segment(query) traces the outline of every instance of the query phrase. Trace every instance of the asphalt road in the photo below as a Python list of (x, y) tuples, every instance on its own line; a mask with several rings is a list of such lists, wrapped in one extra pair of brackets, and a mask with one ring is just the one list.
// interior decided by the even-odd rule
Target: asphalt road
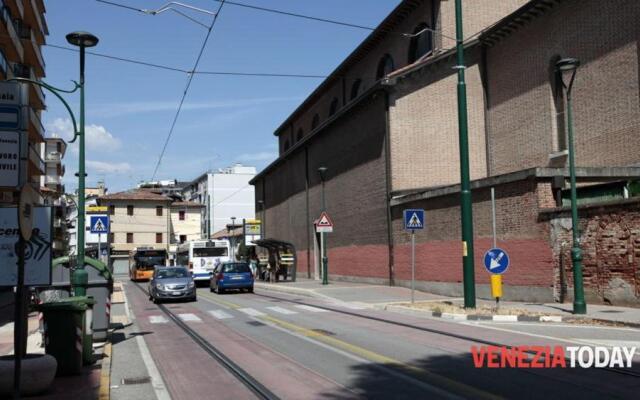
[[(215, 294), (204, 288), (198, 289), (198, 302), (165, 304), (165, 309), (192, 332), (191, 336), (160, 307), (151, 303), (142, 289), (126, 282), (124, 288), (137, 326), (173, 399), (212, 398), (252, 399), (262, 395), (208, 353), (208, 348), (219, 352), (239, 370), (261, 386), (275, 398), (290, 399), (331, 399), (512, 398), (579, 399), (606, 398), (635, 398), (640, 390), (640, 375), (634, 376), (598, 369), (504, 369), (474, 368), (469, 348), (491, 342), (513, 346), (518, 345), (620, 344), (631, 345), (640, 341), (640, 330), (579, 327), (562, 324), (517, 324), (461, 323), (411, 316), (359, 307), (350, 303), (333, 302), (259, 290), (254, 294), (243, 293)], [(640, 356), (636, 356), (634, 373), (640, 373)]]

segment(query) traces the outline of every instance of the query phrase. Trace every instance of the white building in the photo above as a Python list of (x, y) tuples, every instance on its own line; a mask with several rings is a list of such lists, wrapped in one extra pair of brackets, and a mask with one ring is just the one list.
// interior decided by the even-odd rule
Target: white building
[(183, 189), (183, 195), (185, 200), (199, 203), (205, 206), (203, 214), (202, 233), (203, 237), (210, 237), (214, 233), (224, 228), (232, 222), (232, 217), (236, 218), (236, 224), (240, 224), (243, 219), (255, 219), (255, 205), (254, 187), (248, 183), (256, 174), (256, 168), (240, 164), (236, 164), (228, 168), (208, 172), (198, 177)]

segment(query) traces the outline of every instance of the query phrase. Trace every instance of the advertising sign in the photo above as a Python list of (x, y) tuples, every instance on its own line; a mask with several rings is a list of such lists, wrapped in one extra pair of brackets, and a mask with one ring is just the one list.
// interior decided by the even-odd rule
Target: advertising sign
[[(29, 286), (51, 285), (51, 270), (52, 253), (51, 249), (52, 239), (52, 207), (34, 207), (33, 229), (31, 239), (26, 243), (24, 285)], [(17, 282), (17, 267), (18, 257), (16, 253), (16, 246), (19, 240), (20, 232), (18, 221), (18, 212), (16, 207), (0, 208), (0, 286), (15, 286)]]
[(248, 219), (244, 221), (244, 227), (245, 245), (255, 245), (251, 242), (261, 239), (261, 220), (256, 220)]
[(0, 187), (6, 187), (15, 188), (20, 185), (21, 145), (21, 133), (16, 131), (0, 131)]

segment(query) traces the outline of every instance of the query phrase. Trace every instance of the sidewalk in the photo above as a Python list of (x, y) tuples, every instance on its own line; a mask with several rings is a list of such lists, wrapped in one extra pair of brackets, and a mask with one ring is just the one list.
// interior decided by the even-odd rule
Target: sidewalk
[[(56, 377), (51, 386), (45, 393), (37, 396), (30, 396), (29, 399), (48, 400), (61, 400), (65, 399), (84, 400), (93, 400), (99, 398), (99, 394), (101, 379), (101, 372), (105, 343), (94, 343), (94, 356), (96, 360), (95, 364), (84, 366), (81, 376), (74, 376)], [(41, 346), (42, 338), (39, 328), (38, 313), (34, 313), (29, 314), (28, 325), (27, 353), (32, 354), (44, 354), (44, 347)], [(14, 339), (13, 341), (14, 327), (13, 321), (0, 326), (0, 355), (4, 355), (13, 354)]]
[[(256, 282), (254, 287), (262, 289), (325, 299), (330, 301), (347, 302), (372, 308), (392, 309), (397, 308), (408, 308), (410, 299), (410, 289), (403, 287), (395, 287), (345, 282), (332, 282), (328, 285), (322, 285), (320, 281), (300, 279), (296, 282), (284, 282), (276, 283)], [(581, 316), (572, 314), (572, 303), (501, 302), (500, 307), (506, 309), (516, 309), (553, 316), (560, 316), (564, 319), (586, 319), (640, 328), (640, 308), (600, 305), (588, 305), (588, 314)], [(415, 302), (441, 302), (446, 301), (455, 304), (462, 304), (463, 299), (422, 292), (415, 290)], [(494, 301), (477, 299), (477, 305), (494, 306)], [(411, 309), (419, 314), (423, 310)]]

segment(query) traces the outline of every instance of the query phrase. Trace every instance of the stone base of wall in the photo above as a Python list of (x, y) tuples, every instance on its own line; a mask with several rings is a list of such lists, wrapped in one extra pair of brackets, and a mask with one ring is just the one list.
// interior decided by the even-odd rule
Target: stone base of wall
[[(554, 300), (552, 287), (503, 285), (503, 301), (518, 301), (544, 303), (553, 302)], [(463, 297), (463, 290), (462, 283), (452, 282), (436, 282), (416, 281), (415, 286), (416, 290), (447, 296), (456, 297)], [(388, 280), (378, 278), (336, 275), (329, 274), (330, 280), (347, 282), (362, 283), (381, 285), (389, 285)], [(481, 299), (492, 300), (490, 285), (484, 284), (476, 284), (476, 294), (477, 298)], [(411, 280), (396, 280), (396, 286), (411, 288)]]

